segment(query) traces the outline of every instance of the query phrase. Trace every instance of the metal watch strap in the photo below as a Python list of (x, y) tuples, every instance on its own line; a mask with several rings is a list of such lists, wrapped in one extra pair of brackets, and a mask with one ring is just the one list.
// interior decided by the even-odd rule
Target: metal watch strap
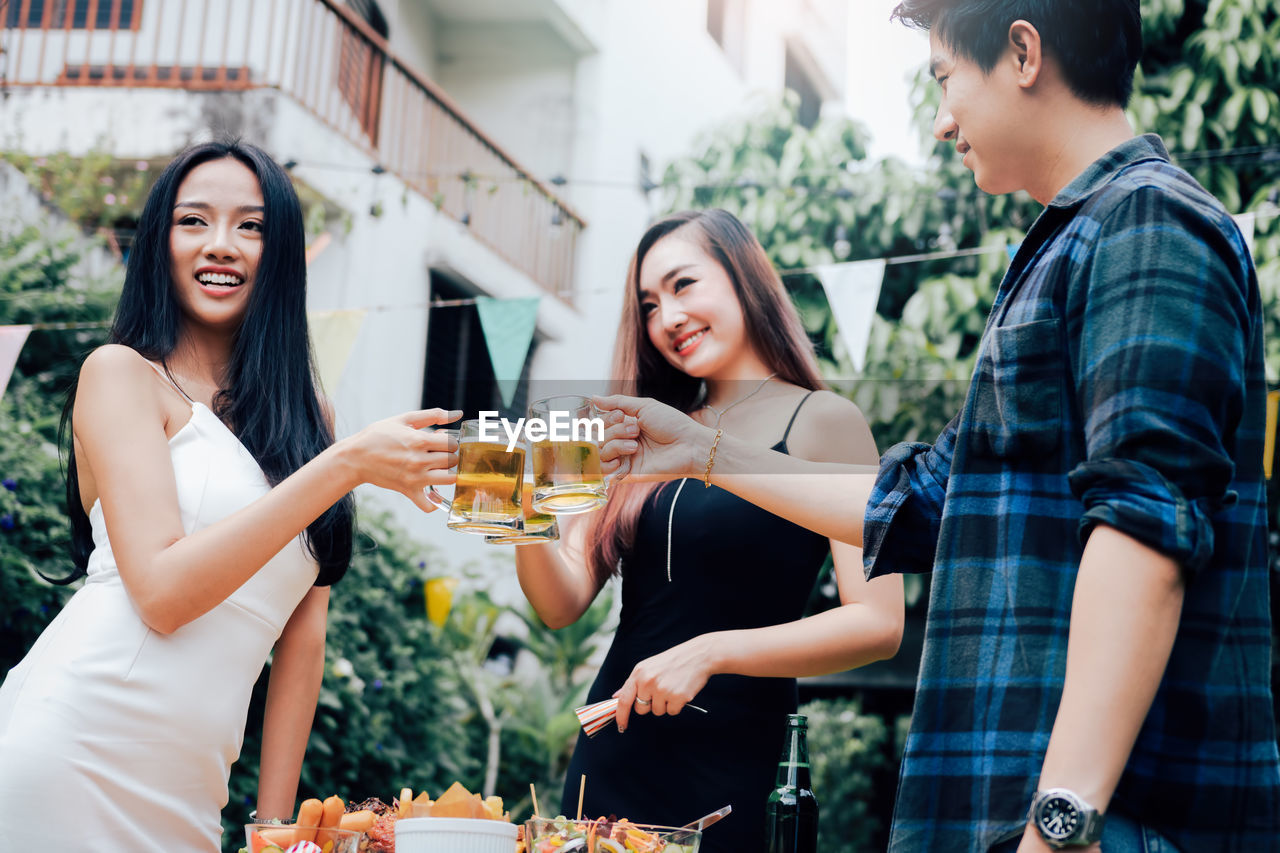
[(1083, 812), (1084, 825), (1080, 833), (1080, 840), (1078, 844), (1082, 846), (1092, 845), (1100, 840), (1104, 822), (1104, 815), (1091, 807)]
[[(1034, 796), (1028, 814), (1028, 820), (1033, 824), (1043, 840), (1053, 849), (1063, 849), (1089, 846), (1100, 840), (1106, 816), (1090, 805), (1072, 791), (1060, 787), (1037, 791)], [(1081, 823), (1070, 839), (1051, 838), (1041, 829), (1037, 815), (1041, 802), (1057, 796), (1070, 800), (1078, 812)]]

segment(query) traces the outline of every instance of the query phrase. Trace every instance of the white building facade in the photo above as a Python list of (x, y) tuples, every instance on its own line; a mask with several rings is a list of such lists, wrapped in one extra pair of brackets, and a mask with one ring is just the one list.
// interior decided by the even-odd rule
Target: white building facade
[[(655, 210), (645, 187), (671, 158), (687, 154), (700, 133), (740, 111), (751, 93), (796, 89), (806, 121), (843, 102), (849, 0), (12, 0), (0, 9), (0, 147), (32, 154), (103, 149), (121, 158), (166, 158), (193, 141), (231, 133), (260, 145), (344, 213), (309, 266), (311, 310), (364, 309), (364, 320), (334, 397), (342, 433), (420, 405), (469, 405), (495, 396), (472, 297), (540, 298), (535, 343), (522, 377), (546, 382), (607, 379), (628, 257)], [(456, 551), (461, 535), (446, 533), (440, 518), (422, 517), (408, 501), (393, 495), (382, 500), (416, 537)]]

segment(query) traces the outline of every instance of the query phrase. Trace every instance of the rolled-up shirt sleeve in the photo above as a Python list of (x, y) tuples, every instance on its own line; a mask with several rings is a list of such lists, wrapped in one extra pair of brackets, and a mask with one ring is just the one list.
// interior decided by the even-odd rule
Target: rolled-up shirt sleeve
[(1250, 271), (1239, 260), (1244, 249), (1230, 221), (1209, 227), (1204, 212), (1152, 189), (1138, 189), (1119, 204), (1092, 254), (1089, 272), (1068, 297), (1068, 324), (1078, 327), (1079, 335), (1069, 335), (1076, 399), (1083, 417), (1086, 458), (1069, 473), (1070, 490), (1084, 504), (1079, 529), (1082, 544), (1097, 524), (1107, 524), (1178, 561), (1189, 574), (1206, 566), (1214, 552), (1213, 515), (1235, 499), (1228, 490), (1235, 470), (1229, 449), (1241, 424), (1245, 395), (1244, 356), (1248, 346)]
[(934, 444), (904, 443), (893, 446), (881, 458), (879, 472), (865, 512), (863, 531), (863, 557), (867, 579), (894, 573), (924, 573), (932, 571), (959, 421), (958, 414), (944, 429)]

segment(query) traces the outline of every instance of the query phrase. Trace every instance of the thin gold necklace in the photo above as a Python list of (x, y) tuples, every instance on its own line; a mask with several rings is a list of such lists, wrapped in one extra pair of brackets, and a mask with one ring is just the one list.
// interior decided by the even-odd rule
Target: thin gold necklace
[(771, 379), (777, 377), (777, 372), (775, 371), (765, 378), (750, 392), (727, 406), (721, 411), (712, 406), (708, 403), (704, 403), (701, 408), (709, 409), (716, 414), (717, 418), (715, 426), (718, 429), (723, 416), (728, 413), (731, 409), (758, 393)]
[[(688, 478), (682, 478), (673, 497), (669, 511), (667, 537), (667, 550), (666, 571), (668, 583), (672, 581), (671, 565), (672, 561), (672, 533), (674, 512), (678, 498)], [(761, 381), (752, 391), (725, 407), (723, 412), (705, 402), (701, 408), (709, 409), (716, 414), (715, 428), (719, 429), (722, 418), (734, 407), (750, 398), (760, 391), (769, 381), (777, 376), (776, 370)]]

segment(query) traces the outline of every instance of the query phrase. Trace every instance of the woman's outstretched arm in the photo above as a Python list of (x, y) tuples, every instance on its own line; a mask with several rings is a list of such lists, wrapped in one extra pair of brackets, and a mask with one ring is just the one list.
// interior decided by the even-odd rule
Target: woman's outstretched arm
[[(667, 480), (688, 477), (703, 479), (714, 443), (716, 453), (709, 481), (770, 512), (827, 537), (861, 547), (864, 514), (878, 471), (877, 459), (870, 456), (859, 462), (839, 461), (817, 461), (784, 454), (723, 434), (716, 443), (716, 430), (700, 424), (678, 410), (654, 400), (617, 395), (595, 399), (598, 407), (611, 413), (611, 424), (624, 417), (639, 426), (639, 437), (621, 437), (605, 443), (601, 458), (623, 477), (638, 480)], [(838, 427), (827, 435), (833, 446), (841, 441)]]
[(366, 482), (401, 492), (426, 512), (434, 508), (421, 492), (426, 485), (451, 482), (452, 442), (446, 435), (420, 429), (452, 421), (460, 415), (436, 409), (413, 412), (378, 422), (331, 446), (250, 505), (189, 536), (183, 530), (166, 429), (168, 417), (161, 394), (171, 394), (140, 355), (124, 346), (104, 346), (90, 355), (82, 368), (73, 415), (73, 432), (78, 446), (77, 465), (88, 467), (100, 501), (122, 579), (145, 624), (162, 633), (170, 633), (221, 603), (328, 508), (356, 486)]

